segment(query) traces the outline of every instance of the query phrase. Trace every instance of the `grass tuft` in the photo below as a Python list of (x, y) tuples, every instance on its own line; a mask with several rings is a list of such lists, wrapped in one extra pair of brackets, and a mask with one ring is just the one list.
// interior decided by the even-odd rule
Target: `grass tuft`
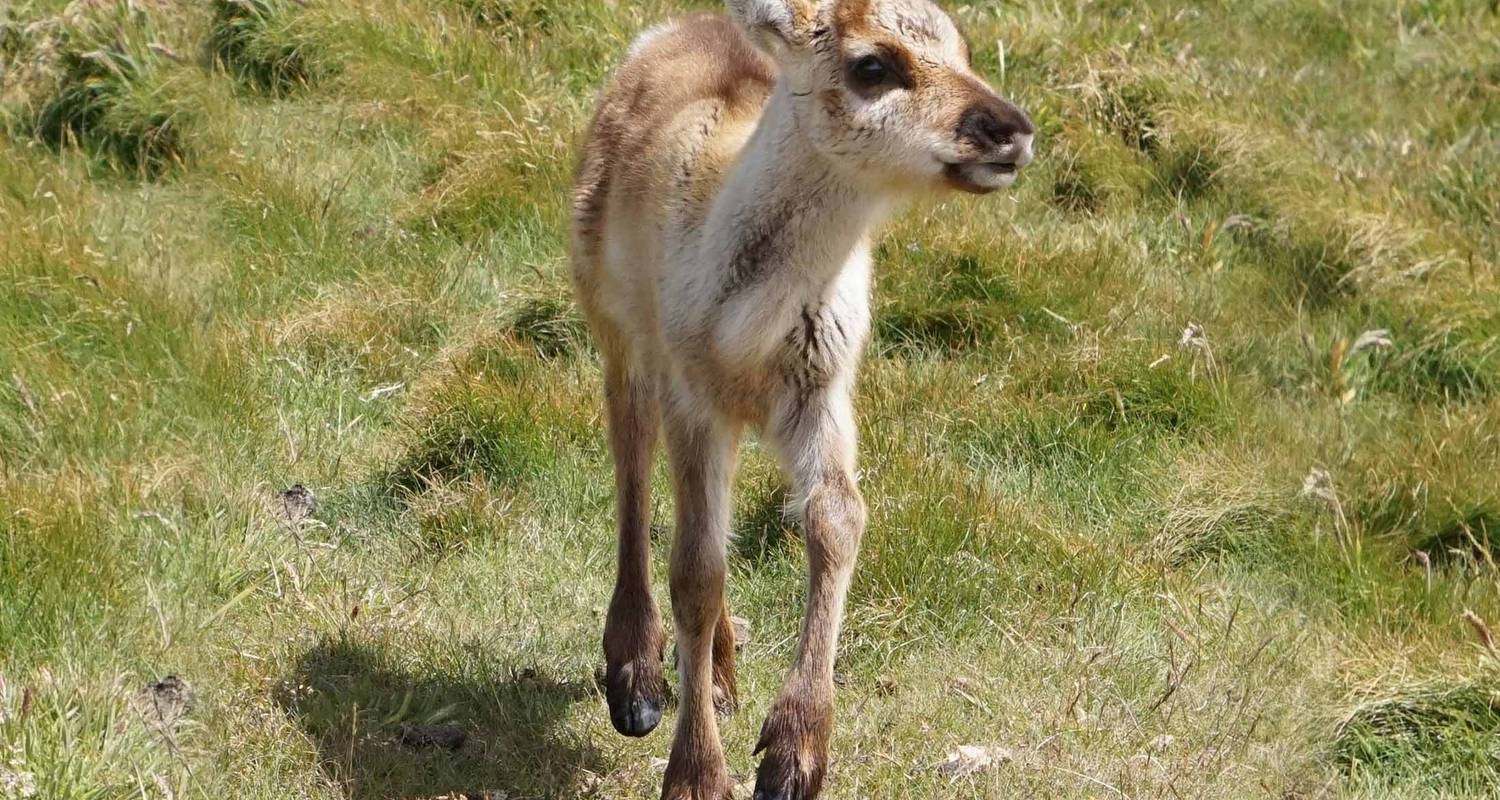
[[(1445, 163), (1433, 174), (1431, 195), (1434, 206), (1448, 218), (1456, 220), (1472, 232), (1493, 234), (1500, 229), (1500, 169), (1492, 161), (1475, 156), (1469, 156), (1456, 163)], [(1500, 73), (1491, 79), (1492, 85), (1500, 85)]]
[(69, 42), (57, 56), (58, 74), (47, 96), (39, 102), (31, 126), (32, 136), (54, 148), (81, 147), (113, 167), (128, 174), (154, 178), (185, 161), (189, 153), (184, 130), (189, 126), (188, 115), (157, 92), (157, 58), (134, 51), (121, 42), (94, 44), (77, 40)]
[(1395, 392), (1418, 401), (1471, 402), (1490, 397), (1500, 390), (1500, 330), (1491, 330), (1500, 317), (1478, 320), (1459, 318), (1444, 320), (1396, 316), (1394, 328), (1408, 340), (1395, 354), (1383, 360), (1374, 382), (1378, 388)]
[(1491, 789), (1500, 783), (1500, 684), (1490, 672), (1468, 679), (1435, 679), (1427, 683), (1397, 688), (1358, 705), (1337, 725), (1333, 746), (1334, 760), (1354, 779), (1456, 793)]
[(1340, 230), (1315, 228), (1306, 221), (1272, 217), (1270, 222), (1257, 218), (1232, 230), (1233, 241), (1253, 252), (1260, 262), (1275, 272), (1285, 285), (1288, 299), (1292, 302), (1301, 302), (1318, 309), (1328, 308), (1353, 296), (1355, 285), (1350, 279), (1355, 273), (1357, 264), (1346, 242), (1340, 239)]
[(1159, 436), (1198, 435), (1210, 430), (1222, 420), (1219, 411), (1225, 401), (1210, 379), (1197, 377), (1188, 369), (1171, 364), (1153, 369), (1143, 363), (1132, 369), (1124, 365), (1115, 366), (1111, 373), (1081, 384), (1077, 413), (1080, 418), (1097, 422), (1112, 430), (1133, 428), (1148, 430)]
[(509, 322), (509, 329), (513, 337), (533, 349), (544, 358), (555, 358), (587, 350), (590, 346), (591, 340), (586, 324), (573, 303), (563, 298), (535, 298), (524, 303)]
[(327, 58), (314, 42), (294, 33), (291, 28), (291, 19), (299, 6), (288, 0), (212, 0), (213, 18), (207, 42), (208, 53), (216, 67), (227, 72), (246, 85), (258, 91), (276, 96), (285, 96), (314, 83), (328, 72)]
[(905, 289), (875, 315), (874, 338), (877, 349), (886, 354), (911, 358), (923, 356), (952, 357), (982, 349), (1000, 339), (1011, 324), (1030, 329), (1043, 314), (1036, 300), (1023, 292), (1015, 279), (992, 254), (964, 248), (928, 248), (913, 244), (903, 251), (885, 250), (882, 254), (892, 263), (891, 270)]
[(561, 21), (562, 15), (558, 12), (557, 4), (543, 0), (452, 0), (477, 22), (504, 38), (513, 38), (519, 35), (545, 36)]
[(482, 480), (501, 488), (514, 489), (543, 478), (560, 465), (564, 454), (586, 438), (591, 440), (593, 431), (577, 413), (577, 397), (567, 395), (548, 383), (543, 363), (533, 356), (520, 362), (512, 361), (498, 373), (457, 372), (415, 400), (407, 421), (408, 432), (402, 453), (378, 481), (385, 493), (403, 500), (455, 481)]
[(1168, 97), (1167, 82), (1147, 72), (1120, 68), (1091, 73), (1087, 89), (1087, 108), (1100, 123), (1112, 132), (1127, 146), (1145, 153), (1154, 153), (1160, 142), (1162, 127), (1160, 112)]
[(1095, 178), (1084, 168), (1076, 163), (1069, 163), (1060, 170), (1054, 179), (1051, 192), (1051, 203), (1067, 211), (1090, 213), (1097, 211), (1102, 204), (1102, 197)]
[(1469, 508), (1457, 510), (1449, 521), (1440, 525), (1430, 537), (1415, 542), (1415, 548), (1424, 552), (1434, 559), (1448, 561), (1458, 557), (1471, 562), (1492, 563), (1496, 545), (1500, 543), (1500, 507), (1486, 504), (1477, 504)]
[(529, 432), (531, 421), (520, 408), (495, 405), (495, 398), (467, 386), (461, 393), (447, 397), (448, 405), (422, 421), (406, 450), (386, 475), (383, 482), (387, 489), (399, 496), (419, 494), (434, 486), (460, 479), (485, 478), (497, 484), (513, 486), (541, 476), (551, 460), (548, 448)]
[(503, 523), (503, 516), (512, 504), (512, 498), (491, 491), (485, 483), (477, 478), (451, 483), (430, 483), (423, 495), (413, 497), (410, 509), (416, 520), (408, 539), (413, 545), (414, 554), (431, 558), (439, 558), (455, 554), (491, 539)]
[(875, 339), (881, 350), (888, 353), (910, 356), (929, 354), (952, 356), (975, 350), (992, 340), (999, 328), (998, 320), (981, 305), (972, 301), (961, 301), (945, 307), (931, 308), (898, 308), (885, 311), (876, 322)]
[(1171, 196), (1189, 200), (1203, 196), (1215, 188), (1222, 166), (1222, 156), (1211, 146), (1202, 142), (1175, 143), (1157, 154), (1158, 169), (1165, 192)]
[(1291, 524), (1293, 497), (1289, 486), (1281, 491), (1267, 485), (1263, 477), (1250, 474), (1246, 466), (1215, 460), (1207, 463), (1189, 462), (1173, 485), (1151, 548), (1168, 563), (1178, 565), (1205, 558), (1226, 558), (1245, 553), (1269, 537), (1269, 531)]

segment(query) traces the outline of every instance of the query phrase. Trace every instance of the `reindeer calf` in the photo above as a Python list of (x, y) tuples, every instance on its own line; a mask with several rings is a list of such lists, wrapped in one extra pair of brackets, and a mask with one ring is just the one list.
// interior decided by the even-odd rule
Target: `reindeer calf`
[(736, 705), (733, 635), (724, 594), (731, 506), (729, 493), (740, 435), (747, 424), (767, 437), (789, 474), (804, 528), (810, 570), (806, 613), (796, 660), (760, 734), (756, 799), (809, 800), (819, 794), (828, 760), (836, 640), (866, 518), (856, 483), (856, 434), (850, 394), (870, 324), (871, 231), (903, 197), (944, 186), (982, 194), (1008, 185), (1032, 156), (1030, 119), (974, 74), (968, 45), (947, 15), (928, 0), (728, 0), (729, 17), (704, 14), (669, 22), (640, 36), (601, 99), (587, 137), (574, 195), (573, 273), (578, 297), (603, 356), (608, 423), (617, 483), (618, 570), (603, 636), (612, 724), (624, 735), (646, 736), (660, 721), (664, 695), (663, 630), (649, 585), (649, 473), (659, 429), (664, 430), (677, 505), (669, 584), (681, 679), (679, 716), (662, 794), (664, 800), (722, 800), (731, 789), (714, 713)]

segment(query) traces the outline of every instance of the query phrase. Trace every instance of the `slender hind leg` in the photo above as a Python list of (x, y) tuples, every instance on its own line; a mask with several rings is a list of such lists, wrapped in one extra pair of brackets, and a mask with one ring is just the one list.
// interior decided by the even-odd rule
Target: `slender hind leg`
[[(731, 789), (717, 726), (714, 701), (716, 662), (715, 651), (720, 640), (719, 629), (729, 621), (723, 616), (730, 512), (729, 492), (739, 431), (721, 420), (701, 419), (690, 413), (674, 413), (668, 400), (666, 437), (671, 460), (676, 502), (676, 523), (671, 560), (671, 598), (677, 644), (680, 685), (677, 726), (663, 785), (663, 800), (720, 800), (728, 797)], [(723, 644), (732, 653), (732, 631)]]
[(738, 709), (738, 699), (735, 666), (735, 655), (736, 641), (727, 598), (721, 604), (722, 609), (715, 631), (713, 646), (713, 702), (716, 712), (721, 716), (729, 716)]
[(726, 592), (719, 620), (715, 627), (712, 653), (713, 663), (713, 677), (712, 698), (715, 711), (722, 718), (732, 716), (738, 709), (738, 698), (736, 674), (736, 650), (739, 645), (734, 630)]
[(664, 633), (650, 585), (650, 470), (658, 429), (658, 412), (655, 382), (631, 373), (626, 357), (617, 354), (606, 358), (605, 371), (609, 434), (615, 464), (618, 534), (618, 561), (615, 588), (606, 620), (603, 644), (606, 660), (606, 691), (612, 724), (623, 735), (638, 737), (651, 733), (660, 721), (665, 693), (662, 657)]

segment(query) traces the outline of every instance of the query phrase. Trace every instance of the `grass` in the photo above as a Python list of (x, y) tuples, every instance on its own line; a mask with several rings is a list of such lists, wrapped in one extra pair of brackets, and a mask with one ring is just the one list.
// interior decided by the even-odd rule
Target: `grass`
[(216, 0), (212, 3), (213, 19), (206, 47), (214, 64), (255, 90), (278, 96), (286, 95), (317, 80), (329, 67), (321, 61), (315, 43), (299, 39), (291, 17), (297, 6), (292, 3), (273, 0)]
[(1434, 681), (1400, 688), (1387, 694), (1363, 699), (1338, 726), (1335, 747), (1336, 758), (1348, 768), (1355, 781), (1368, 780), (1367, 774), (1398, 773), (1414, 785), (1441, 788), (1448, 783), (1479, 795), (1493, 788), (1500, 779), (1494, 752), (1486, 740), (1500, 723), (1500, 698), (1495, 695), (1493, 682), (1480, 677), (1467, 680)]
[[(830, 797), (1457, 798), (1493, 796), (1500, 781), (1494, 534), (1500, 522), (1500, 340), (1496, 175), (1500, 173), (1500, 23), (1483, 1), (1178, 3), (952, 4), (983, 70), (1034, 115), (1040, 155), (1010, 196), (918, 203), (878, 241), (875, 339), (859, 385), (863, 482), (871, 519), (839, 656), (840, 689)], [(611, 733), (594, 675), (611, 570), (612, 485), (595, 355), (567, 295), (566, 188), (594, 91), (636, 32), (688, 4), (374, 0), (345, 3), (19, 0), (0, 16), (0, 798), (390, 798), (655, 797), (667, 736), (626, 741)], [(723, 727), (732, 771), (747, 776), (757, 729), (795, 647), (805, 556), (773, 457), (751, 441), (738, 476), (730, 603), (755, 633), (741, 657), (742, 712)], [(189, 682), (196, 702), (170, 725), (152, 716), (142, 691), (172, 673)], [(954, 779), (933, 768), (959, 745), (1004, 746), (1013, 757), (985, 772)], [(397, 740), (408, 725), (456, 725), (468, 738), (459, 750), (406, 748)], [(660, 464), (655, 505), (660, 577), (672, 506)], [(318, 498), (312, 511), (290, 514), (280, 493), (300, 483)]]
[(192, 126), (191, 93), (176, 94), (161, 56), (147, 44), (155, 37), (151, 20), (123, 6), (68, 25), (8, 25), (5, 59), (18, 74), (17, 83), (27, 95), (10, 127), (54, 149), (79, 147), (91, 156), (94, 166), (144, 178), (155, 178), (190, 157), (186, 131)]

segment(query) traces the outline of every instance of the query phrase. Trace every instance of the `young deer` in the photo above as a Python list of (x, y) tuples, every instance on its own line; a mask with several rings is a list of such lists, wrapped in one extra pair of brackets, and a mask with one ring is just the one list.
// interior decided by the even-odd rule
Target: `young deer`
[(714, 714), (736, 706), (733, 635), (724, 594), (731, 482), (743, 427), (761, 430), (788, 471), (804, 528), (810, 575), (806, 611), (796, 660), (760, 734), (756, 799), (805, 800), (818, 796), (828, 758), (836, 640), (866, 518), (857, 485), (852, 387), (869, 328), (870, 232), (901, 198), (939, 186), (983, 194), (1008, 185), (1031, 158), (1032, 122), (973, 72), (969, 47), (948, 16), (928, 0), (727, 0), (731, 19), (706, 13), (667, 23), (640, 36), (602, 97), (587, 137), (574, 196), (574, 279), (579, 300), (603, 355), (609, 432), (617, 483), (618, 572), (605, 626), (606, 688), (612, 723), (623, 735), (644, 736), (659, 723), (665, 691), (662, 660), (664, 634), (649, 583), (649, 472), (662, 420), (677, 503), (669, 587), (681, 680), (679, 714), (662, 796), (667, 800), (717, 800), (729, 796), (730, 785)]

